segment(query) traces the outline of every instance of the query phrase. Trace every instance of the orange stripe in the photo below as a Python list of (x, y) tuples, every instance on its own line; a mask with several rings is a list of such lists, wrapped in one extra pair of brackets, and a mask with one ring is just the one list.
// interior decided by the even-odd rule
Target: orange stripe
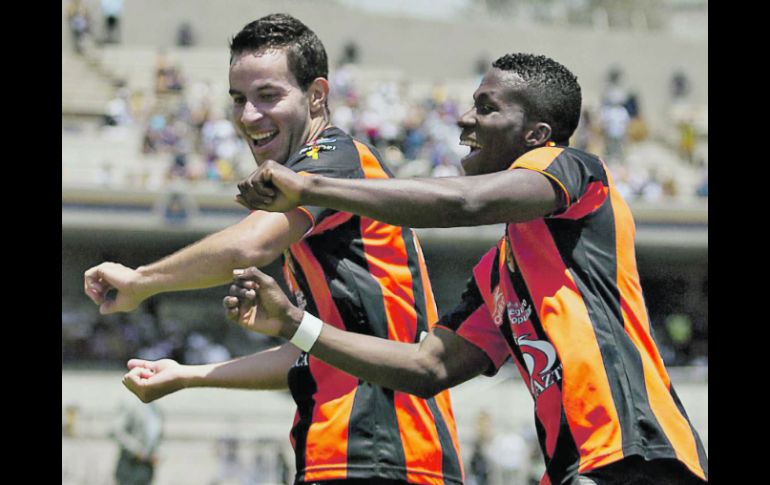
[(382, 168), (379, 162), (366, 145), (354, 140), (355, 145), (359, 154), (361, 166), (364, 172), (365, 178), (389, 178), (385, 171)]
[(435, 401), (450, 433), (460, 468), (462, 476), (464, 480), (464, 467), (457, 434), (457, 428), (452, 406), (451, 401), (450, 392), (445, 390), (433, 397)]
[[(416, 334), (416, 315), (411, 273), (408, 266), (408, 260), (402, 228), (384, 224), (367, 218), (361, 218), (361, 233), (370, 272), (381, 288), (388, 325), (388, 338), (395, 341), (414, 342)], [(407, 480), (428, 485), (440, 485), (444, 482), (440, 477), (424, 482), (430, 477), (424, 473), (442, 469), (442, 460), (438, 435), (426, 402), (413, 396), (397, 392), (394, 397), (397, 420), (404, 449), (407, 472)], [(354, 142), (359, 154), (361, 166), (366, 178), (389, 178), (377, 159), (366, 146), (358, 142)]]
[[(615, 219), (617, 258), (617, 284), (620, 294), (624, 328), (638, 350), (641, 357), (647, 393), (650, 407), (666, 436), (671, 443), (679, 460), (701, 478), (705, 480), (705, 474), (699, 463), (696, 441), (688, 421), (679, 411), (670, 392), (670, 380), (656, 346), (651, 336), (648, 317), (639, 280), (634, 249), (634, 222), (629, 208), (613, 188), (611, 192), (611, 201)], [(621, 228), (631, 228), (623, 232)]]
[(418, 256), (419, 266), (421, 279), (425, 300), (425, 304), (427, 320), (427, 325), (430, 330), (438, 320), (437, 304), (436, 305), (429, 276), (422, 249), (416, 234), (412, 231), (413, 239)]
[(511, 165), (510, 169), (523, 168), (532, 170), (540, 173), (546, 176), (558, 184), (564, 192), (568, 207), (571, 199), (570, 195), (561, 181), (551, 174), (545, 171), (550, 165), (564, 150), (563, 148), (551, 147), (542, 147), (526, 153), (520, 157)]
[(343, 479), (347, 477), (347, 453), (349, 417), (352, 410), (355, 394), (355, 389), (335, 400), (315, 404), (313, 415), (313, 423), (308, 432), (306, 448), (306, 456), (305, 481), (337, 479)]
[[(555, 348), (563, 365), (563, 377), (562, 386), (564, 411), (580, 454), (581, 469), (589, 463), (593, 466), (600, 466), (615, 461), (617, 457), (601, 459), (622, 448), (621, 429), (596, 336), (585, 304), (568, 270), (564, 264), (545, 222), (541, 219), (527, 223), (509, 225), (511, 242), (517, 261), (527, 283), (533, 303), (544, 329)], [(518, 252), (517, 248), (528, 248)]]
[(407, 471), (406, 481), (428, 485), (443, 485), (444, 481), (441, 476), (437, 476), (437, 471), (442, 470), (442, 455), (439, 437), (435, 426), (426, 426), (427, 423), (434, 423), (433, 415), (424, 400), (412, 395), (401, 392), (394, 392), (394, 404), (400, 431)]

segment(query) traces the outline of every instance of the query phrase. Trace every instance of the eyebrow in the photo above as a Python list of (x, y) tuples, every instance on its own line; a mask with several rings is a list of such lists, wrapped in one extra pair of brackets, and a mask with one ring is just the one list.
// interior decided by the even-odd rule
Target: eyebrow
[(490, 101), (494, 102), (495, 100), (487, 91), (483, 91), (480, 93), (474, 93), (473, 97), (474, 101), (474, 102), (485, 101)]
[[(270, 90), (274, 90), (282, 92), (286, 91), (282, 86), (275, 84), (267, 83), (256, 88), (255, 91), (260, 92)], [(230, 95), (236, 95), (236, 94), (240, 95), (244, 94), (241, 91), (231, 88), (228, 91)]]

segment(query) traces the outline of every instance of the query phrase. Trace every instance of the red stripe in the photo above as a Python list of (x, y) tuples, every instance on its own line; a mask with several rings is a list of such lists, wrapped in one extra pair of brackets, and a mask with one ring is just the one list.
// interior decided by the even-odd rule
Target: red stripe
[[(509, 235), (518, 266), (524, 277), (533, 300), (532, 304), (550, 341), (554, 346), (563, 366), (562, 392), (564, 409), (569, 426), (579, 451), (581, 464), (591, 461), (595, 467), (606, 463), (600, 458), (622, 449), (620, 426), (599, 346), (586, 305), (569, 271), (565, 266), (546, 224), (541, 218), (531, 222), (519, 224), (509, 224)], [(558, 433), (558, 422), (555, 427), (546, 430), (548, 434)]]
[(606, 201), (608, 193), (608, 187), (604, 185), (601, 181), (597, 181), (588, 185), (583, 196), (577, 201), (566, 211), (562, 214), (553, 218), (559, 218), (576, 220), (584, 217), (592, 213), (602, 205)]
[(352, 218), (353, 214), (345, 212), (338, 212), (333, 215), (323, 219), (323, 221), (312, 229), (309, 234), (312, 235), (316, 235), (326, 231), (334, 228), (346, 222)]

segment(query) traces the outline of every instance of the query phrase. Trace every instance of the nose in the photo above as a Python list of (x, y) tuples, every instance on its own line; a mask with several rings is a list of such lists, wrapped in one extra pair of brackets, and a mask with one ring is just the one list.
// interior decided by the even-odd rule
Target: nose
[(458, 119), (457, 124), (460, 128), (469, 128), (474, 126), (476, 122), (475, 117), (472, 115), (475, 113), (475, 109), (472, 107), (461, 115)]
[(246, 102), (240, 114), (240, 119), (241, 123), (245, 125), (249, 125), (254, 123), (260, 120), (264, 116), (261, 112), (254, 104), (250, 102)]

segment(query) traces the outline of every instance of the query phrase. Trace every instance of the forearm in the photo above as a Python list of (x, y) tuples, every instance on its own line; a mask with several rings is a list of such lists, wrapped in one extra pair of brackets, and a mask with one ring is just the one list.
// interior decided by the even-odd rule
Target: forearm
[[(420, 344), (404, 343), (340, 330), (326, 323), (318, 339), (310, 350), (310, 354), (341, 370), (364, 380), (383, 387), (413, 394), (427, 398), (447, 387), (447, 377), (440, 362), (420, 350)], [(287, 339), (293, 336), (298, 326), (298, 319), (294, 323), (284, 326), (282, 333)]]
[(192, 366), (188, 366), (185, 381), (185, 387), (208, 387), (238, 389), (267, 390), (274, 389), (286, 389), (288, 385), (287, 377), (288, 371), (300, 354), (300, 350), (289, 343), (284, 345), (243, 357), (220, 363)]
[(560, 200), (551, 183), (544, 175), (530, 170), (510, 170), (484, 175), (456, 177), (375, 180), (346, 180), (314, 176), (308, 177), (300, 195), (302, 204), (321, 206), (354, 213), (395, 225), (414, 227), (452, 227), (528, 221), (545, 215), (558, 208)]
[(473, 201), (468, 199), (468, 193), (463, 182), (459, 177), (427, 179), (352, 180), (313, 176), (308, 178), (308, 183), (301, 196), (302, 204), (321, 206), (362, 215), (394, 225), (416, 227), (448, 227), (462, 225), (465, 218), (457, 219), (458, 214), (466, 214), (469, 221), (479, 211), (472, 206)]
[(162, 292), (177, 291), (206, 288), (231, 282), (233, 269), (251, 266), (263, 267), (275, 260), (285, 248), (300, 239), (310, 226), (310, 222), (306, 216), (297, 211), (281, 214), (274, 214), (256, 211), (236, 224), (209, 236), (175, 253), (152, 264), (136, 268), (141, 276), (138, 284), (141, 292), (149, 296)]

